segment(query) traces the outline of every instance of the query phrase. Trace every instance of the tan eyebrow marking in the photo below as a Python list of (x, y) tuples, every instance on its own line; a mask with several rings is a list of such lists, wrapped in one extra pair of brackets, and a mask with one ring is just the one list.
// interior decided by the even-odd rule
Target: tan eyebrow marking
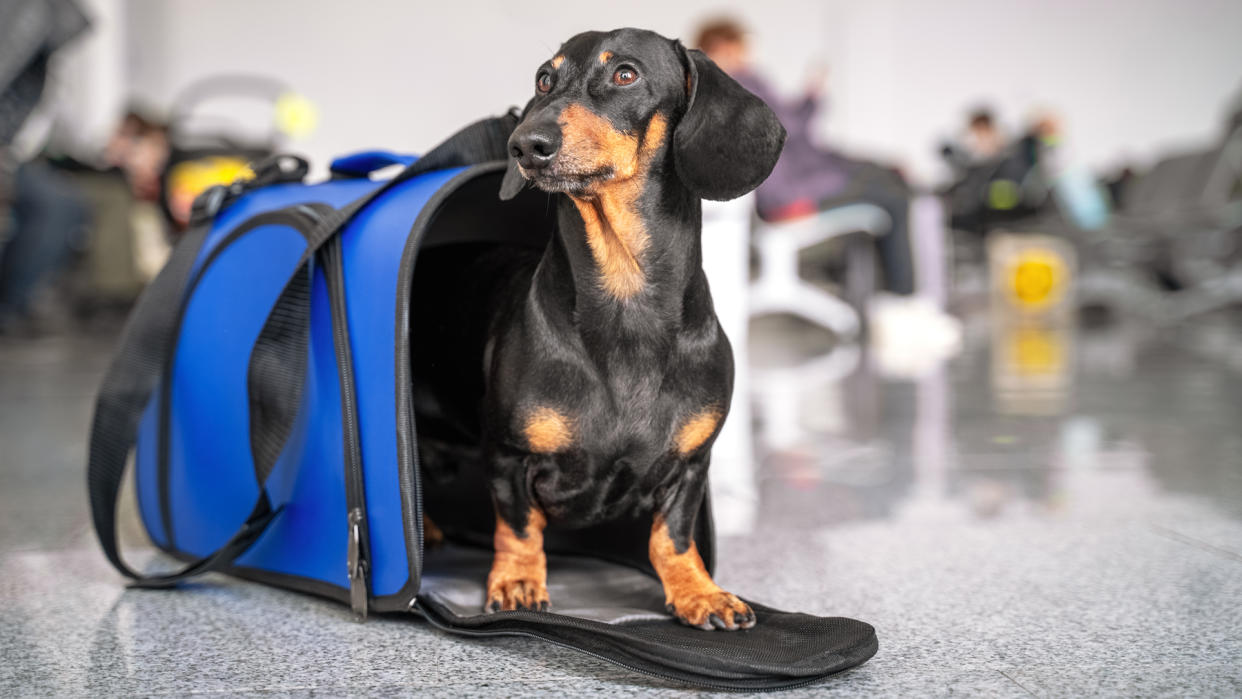
[(563, 63), (565, 59), (564, 55), (558, 55), (551, 60), (551, 64), (554, 69), (559, 69)]
[(604, 51), (599, 54), (598, 59), (601, 65), (605, 64), (613, 57), (613, 53), (609, 51)]

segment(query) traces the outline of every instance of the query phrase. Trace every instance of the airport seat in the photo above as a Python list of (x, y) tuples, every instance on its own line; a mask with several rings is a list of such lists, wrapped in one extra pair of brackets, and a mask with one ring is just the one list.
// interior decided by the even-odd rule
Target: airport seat
[[(878, 236), (886, 234), (891, 229), (891, 219), (885, 211), (872, 204), (856, 203), (833, 208), (811, 216), (776, 222), (757, 221), (754, 227), (753, 242), (758, 254), (758, 276), (750, 284), (750, 312), (752, 316), (780, 313), (792, 314), (828, 330), (840, 339), (853, 339), (861, 333), (861, 317), (859, 311), (846, 300), (804, 280), (798, 273), (799, 252), (830, 239), (856, 233)], [(849, 246), (848, 268), (853, 279), (847, 284), (847, 297), (854, 297), (859, 286), (874, 286), (873, 244)]]

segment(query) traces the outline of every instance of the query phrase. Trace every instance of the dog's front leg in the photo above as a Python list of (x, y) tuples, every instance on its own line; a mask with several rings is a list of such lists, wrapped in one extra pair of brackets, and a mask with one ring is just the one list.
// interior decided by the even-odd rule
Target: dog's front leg
[(513, 463), (513, 470), (502, 468), (497, 471), (492, 483), (492, 492), (496, 514), (493, 563), (488, 579), (485, 611), (490, 612), (524, 609), (545, 610), (550, 607), (546, 581), (546, 557), (543, 546), (543, 531), (546, 525), (545, 515), (534, 505), (526, 491), (521, 463)]
[(706, 463), (689, 473), (665, 505), (655, 515), (649, 542), (650, 559), (663, 584), (667, 610), (685, 624), (706, 630), (717, 629), (732, 630), (750, 628), (755, 624), (755, 614), (746, 603), (718, 586), (707, 571), (693, 539), (694, 526), (706, 488)]

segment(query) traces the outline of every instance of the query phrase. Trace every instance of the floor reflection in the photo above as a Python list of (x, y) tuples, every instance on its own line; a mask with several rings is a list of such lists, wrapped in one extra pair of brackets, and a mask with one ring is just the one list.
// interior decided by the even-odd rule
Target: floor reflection
[[(1007, 517), (1059, 518), (1081, 514), (1134, 513), (1158, 506), (1162, 496), (1187, 495), (1235, 515), (1242, 511), (1242, 431), (1242, 374), (1225, 337), (1242, 340), (1237, 317), (1225, 317), (1215, 329), (1167, 333), (1121, 325), (1081, 330), (1072, 321), (1009, 323), (983, 316), (962, 353), (913, 379), (887, 377), (854, 345), (831, 346), (831, 340), (792, 320), (763, 321), (751, 332), (751, 387), (755, 424), (757, 507), (753, 528), (808, 531), (849, 522), (879, 519), (903, 521), (980, 520)], [(1206, 338), (1200, 351), (1186, 345), (1192, 335)]]
[[(865, 666), (798, 696), (1028, 695), (1231, 696), (1239, 685), (1242, 528), (1242, 315), (1222, 315), (1176, 329), (1075, 325), (1070, 338), (1044, 328), (1010, 337), (999, 334), (985, 313), (968, 321), (961, 353), (944, 363), (888, 363), (892, 356), (845, 345), (792, 321), (755, 322), (749, 363), (755, 447), (731, 447), (712, 467), (721, 584), (775, 607), (864, 619), (881, 630), (881, 653)], [(567, 680), (583, 691), (633, 692), (635, 676), (561, 649), (516, 638), (484, 642), (449, 638), (406, 618), (378, 616), (356, 625), (345, 606), (219, 576), (176, 592), (126, 590), (97, 549), (81, 479), (93, 396), (114, 339), (80, 338), (0, 347), (0, 616), (8, 623), (0, 628), (0, 695), (320, 693), (563, 694)], [(131, 499), (122, 538), (138, 562), (145, 556)], [(751, 421), (735, 410), (736, 445), (751, 441)]]

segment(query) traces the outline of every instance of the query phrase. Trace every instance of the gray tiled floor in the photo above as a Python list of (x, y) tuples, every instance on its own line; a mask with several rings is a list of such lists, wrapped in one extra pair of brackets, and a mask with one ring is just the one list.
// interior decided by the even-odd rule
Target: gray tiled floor
[[(1012, 336), (973, 331), (963, 356), (917, 380), (885, 381), (859, 353), (838, 380), (802, 381), (779, 398), (797, 406), (796, 424), (777, 429), (756, 410), (761, 449), (751, 483), (748, 520), (721, 541), (719, 580), (735, 591), (777, 607), (860, 618), (878, 627), (879, 655), (853, 671), (791, 694), (921, 696), (1242, 695), (1242, 367), (1237, 319), (1218, 319), (1209, 345), (1172, 346), (1202, 334), (1197, 328), (1140, 341), (1126, 333)], [(0, 345), (0, 678), (0, 695), (255, 693), (310, 695), (424, 693), (432, 696), (674, 693), (682, 690), (559, 648), (524, 639), (470, 640), (446, 637), (408, 618), (380, 618), (359, 626), (339, 605), (217, 576), (178, 592), (127, 591), (96, 550), (87, 519), (82, 468), (90, 395), (106, 362), (106, 341), (97, 338)], [(1019, 347), (1017, 364), (1005, 362), (1001, 345)], [(779, 382), (756, 386), (780, 392)]]

